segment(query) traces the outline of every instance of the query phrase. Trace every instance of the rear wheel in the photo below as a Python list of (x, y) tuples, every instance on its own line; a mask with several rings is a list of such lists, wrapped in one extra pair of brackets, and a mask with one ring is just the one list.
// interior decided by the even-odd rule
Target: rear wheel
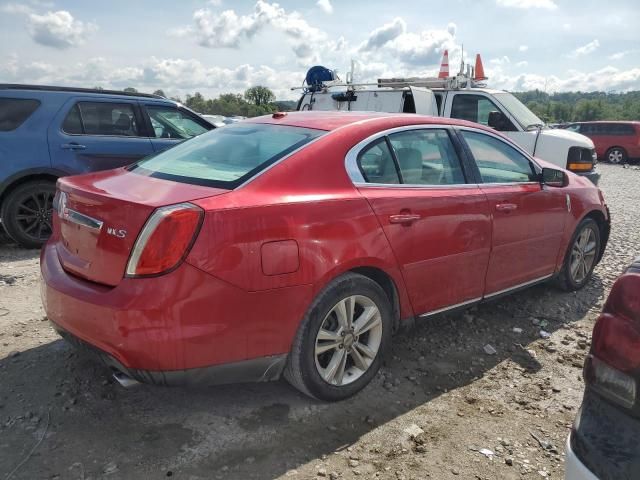
[(600, 236), (600, 230), (596, 221), (590, 218), (585, 218), (578, 226), (575, 232), (565, 257), (562, 269), (557, 279), (560, 287), (567, 291), (571, 291), (578, 290), (584, 287), (589, 280), (596, 265), (601, 243)]
[(7, 233), (11, 238), (22, 246), (28, 248), (40, 248), (52, 233), (51, 219), (53, 202), (55, 191), (55, 186), (52, 182), (41, 180), (26, 183), (17, 187), (6, 196), (2, 204), (1, 216), (3, 225)]
[(619, 147), (612, 147), (606, 152), (605, 156), (608, 161), (613, 164), (619, 164), (626, 163), (627, 159), (627, 153), (623, 148)]
[(322, 291), (311, 306), (302, 322), (288, 359), (285, 376), (292, 385), (305, 394), (322, 400), (333, 401), (345, 399), (355, 394), (369, 383), (381, 366), (385, 352), (390, 344), (392, 327), (392, 313), (389, 300), (380, 285), (365, 276), (350, 273), (337, 278)]

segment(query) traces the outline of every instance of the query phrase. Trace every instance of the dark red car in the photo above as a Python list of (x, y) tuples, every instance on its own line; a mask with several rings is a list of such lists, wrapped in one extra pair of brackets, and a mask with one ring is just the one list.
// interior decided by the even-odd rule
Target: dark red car
[(602, 313), (596, 322), (593, 332), (591, 349), (586, 361), (584, 370), (585, 390), (583, 401), (567, 443), (565, 466), (565, 480), (634, 480), (640, 478), (640, 256), (614, 283)]
[(42, 252), (43, 300), (49, 318), (62, 334), (94, 349), (111, 368), (135, 380), (160, 384), (193, 384), (273, 380), (283, 374), (296, 388), (319, 399), (340, 400), (362, 389), (375, 374), (398, 326), (408, 320), (466, 306), (555, 277), (568, 290), (584, 286), (602, 255), (609, 233), (609, 216), (602, 194), (590, 181), (531, 158), (511, 141), (487, 128), (463, 121), (418, 116), (344, 112), (301, 112), (261, 117), (215, 130), (126, 168), (59, 180), (53, 235)]
[(594, 142), (598, 158), (615, 164), (624, 163), (631, 159), (640, 159), (640, 122), (636, 121), (594, 121), (570, 124), (566, 128), (584, 135), (588, 137)]

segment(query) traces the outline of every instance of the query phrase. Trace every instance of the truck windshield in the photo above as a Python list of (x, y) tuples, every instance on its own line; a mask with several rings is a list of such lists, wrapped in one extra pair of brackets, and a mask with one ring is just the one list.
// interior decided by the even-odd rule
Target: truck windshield
[(525, 130), (533, 126), (544, 125), (544, 122), (538, 117), (513, 95), (505, 92), (503, 93), (496, 93), (494, 96), (517, 121)]

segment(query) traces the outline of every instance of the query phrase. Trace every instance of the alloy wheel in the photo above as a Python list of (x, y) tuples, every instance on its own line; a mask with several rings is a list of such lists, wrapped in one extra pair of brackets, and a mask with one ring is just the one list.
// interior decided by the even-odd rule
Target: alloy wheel
[(577, 237), (572, 247), (570, 263), (570, 274), (574, 281), (579, 284), (583, 282), (589, 274), (594, 264), (596, 256), (596, 248), (597, 244), (596, 235), (592, 228), (584, 228)]
[(52, 234), (51, 218), (54, 194), (50, 192), (37, 192), (25, 197), (16, 205), (16, 210), (15, 220), (19, 227), (25, 235), (37, 241), (44, 241)]
[(624, 158), (624, 155), (622, 151), (618, 149), (614, 149), (609, 152), (608, 156), (608, 160), (612, 163), (614, 164), (618, 164), (622, 162)]
[(332, 385), (341, 386), (354, 382), (368, 370), (378, 354), (382, 343), (383, 325), (380, 311), (374, 301), (364, 295), (353, 295), (339, 301), (329, 312), (325, 317), (316, 336), (315, 347), (315, 364), (318, 372), (324, 381)]

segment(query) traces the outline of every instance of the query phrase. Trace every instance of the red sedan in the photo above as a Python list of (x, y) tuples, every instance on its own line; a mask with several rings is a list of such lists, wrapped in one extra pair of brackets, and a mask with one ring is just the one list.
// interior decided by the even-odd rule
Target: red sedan
[(301, 112), (261, 117), (217, 129), (129, 167), (59, 180), (52, 237), (41, 254), (42, 296), (49, 319), (63, 336), (92, 349), (122, 378), (159, 384), (194, 384), (273, 380), (283, 375), (302, 392), (324, 400), (341, 400), (361, 390), (375, 375), (400, 323), (472, 304), (554, 278), (567, 290), (579, 289), (587, 283), (604, 250), (609, 232), (609, 215), (601, 192), (589, 181), (534, 159), (502, 135), (476, 124), (443, 118), (348, 112)]

